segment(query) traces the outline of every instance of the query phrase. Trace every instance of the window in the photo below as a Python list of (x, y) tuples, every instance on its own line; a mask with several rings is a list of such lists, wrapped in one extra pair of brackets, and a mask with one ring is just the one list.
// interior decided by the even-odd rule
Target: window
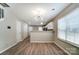
[(41, 27), (39, 27), (39, 31), (43, 31), (43, 28)]
[(1, 18), (1, 13), (2, 15), (1, 9), (0, 7), (0, 20)]
[(2, 21), (4, 17), (4, 9), (0, 8), (0, 21)]
[(58, 37), (65, 40), (65, 36), (66, 28), (66, 24), (64, 19), (60, 20), (58, 22)]
[(63, 39), (61, 40), (66, 40), (76, 44), (79, 44), (79, 8), (76, 8), (75, 10), (66, 16), (59, 20), (58, 21), (58, 38)]

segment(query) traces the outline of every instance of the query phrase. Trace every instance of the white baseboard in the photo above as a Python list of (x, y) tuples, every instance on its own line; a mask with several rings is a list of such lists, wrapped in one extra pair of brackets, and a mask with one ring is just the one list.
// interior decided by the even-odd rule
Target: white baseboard
[(32, 43), (53, 43), (53, 41), (29, 41)]
[(66, 53), (69, 55), (71, 55), (71, 53), (70, 53), (58, 44), (55, 42), (54, 42), (56, 45)]
[(10, 46), (5, 49), (4, 48), (1, 52), (0, 50), (0, 54), (4, 52), (14, 46), (20, 42), (24, 40), (25, 39), (18, 41), (14, 44)]
[(10, 46), (5, 49), (4, 48), (1, 52), (0, 50), (0, 54), (4, 52), (17, 44), (16, 42), (15, 44), (14, 44)]

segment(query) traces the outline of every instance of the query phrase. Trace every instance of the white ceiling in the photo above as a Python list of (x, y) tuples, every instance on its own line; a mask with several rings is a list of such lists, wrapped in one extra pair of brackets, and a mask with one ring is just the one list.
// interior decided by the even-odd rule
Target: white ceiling
[[(14, 3), (16, 4), (12, 3), (9, 3), (9, 5), (10, 5), (12, 9), (11, 9), (14, 14), (21, 20), (25, 21), (27, 24), (32, 25), (41, 25), (45, 24), (45, 23), (53, 18), (67, 6), (70, 4), (64, 3)], [(43, 20), (41, 21), (39, 17), (38, 17), (36, 21), (35, 18), (39, 15), (34, 15), (33, 12), (34, 11), (38, 8), (42, 9), (46, 12), (41, 16)], [(43, 22), (43, 24), (40, 23)], [(56, 10), (51, 10), (54, 9)]]

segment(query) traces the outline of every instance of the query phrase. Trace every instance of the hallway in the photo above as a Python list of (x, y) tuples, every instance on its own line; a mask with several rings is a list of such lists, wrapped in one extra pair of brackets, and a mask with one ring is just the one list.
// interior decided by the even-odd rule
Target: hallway
[[(75, 54), (79, 55), (79, 26), (76, 25), (79, 25), (79, 2), (78, 4), (74, 3), (28, 3), (30, 4), (26, 3), (0, 3), (0, 54), (3, 55), (68, 55), (66, 54), (71, 55), (75, 55)], [(30, 38), (26, 38), (28, 37), (30, 36)]]
[(53, 43), (31, 43), (30, 44), (29, 39), (25, 39), (25, 40), (19, 43), (15, 46), (2, 53), (1, 55), (68, 55), (60, 49), (60, 48)]

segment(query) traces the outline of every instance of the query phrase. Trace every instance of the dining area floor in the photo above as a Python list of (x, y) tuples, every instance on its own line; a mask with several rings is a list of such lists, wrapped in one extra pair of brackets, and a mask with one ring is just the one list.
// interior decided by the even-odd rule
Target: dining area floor
[(66, 53), (57, 46), (56, 44), (52, 43), (30, 43), (30, 39), (26, 39), (20, 42), (16, 45), (4, 52), (0, 54), (1, 55), (67, 55), (67, 53)]

